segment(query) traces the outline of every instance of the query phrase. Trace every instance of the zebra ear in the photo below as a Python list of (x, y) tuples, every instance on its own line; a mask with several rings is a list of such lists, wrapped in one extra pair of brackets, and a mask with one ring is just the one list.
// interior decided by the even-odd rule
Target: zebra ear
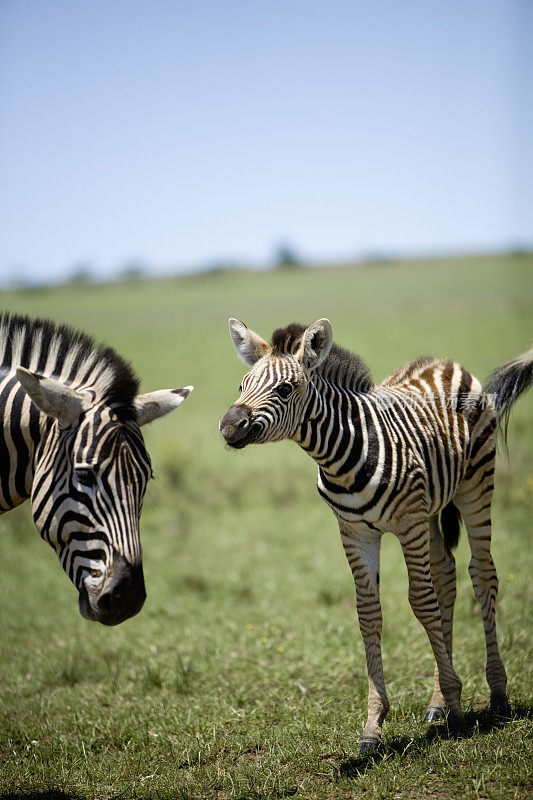
[(303, 335), (302, 342), (297, 354), (297, 358), (305, 369), (310, 370), (314, 369), (320, 365), (329, 354), (333, 341), (332, 327), (328, 319), (324, 318), (315, 322), (307, 328)]
[(36, 406), (44, 413), (57, 419), (62, 425), (69, 425), (78, 419), (87, 406), (87, 402), (80, 393), (57, 380), (38, 375), (22, 367), (18, 367), (16, 371), (17, 377), (21, 384)]
[(134, 402), (138, 425), (142, 426), (172, 411), (179, 406), (193, 389), (193, 386), (188, 386), (181, 389), (165, 390), (160, 390), (137, 396)]
[(257, 334), (248, 328), (245, 324), (234, 318), (230, 318), (229, 323), (229, 329), (231, 338), (239, 356), (244, 362), (250, 366), (254, 365), (259, 359), (271, 352), (271, 347)]

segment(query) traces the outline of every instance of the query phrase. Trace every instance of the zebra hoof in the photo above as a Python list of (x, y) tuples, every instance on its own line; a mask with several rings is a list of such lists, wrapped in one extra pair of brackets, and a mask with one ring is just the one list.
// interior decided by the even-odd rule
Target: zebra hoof
[(374, 751), (379, 747), (380, 743), (380, 739), (377, 737), (366, 737), (362, 739), (360, 747), (360, 753), (365, 754)]
[(464, 716), (462, 712), (454, 711), (450, 710), (447, 715), (446, 720), (449, 734), (455, 737), (460, 735), (464, 732), (465, 726), (465, 721)]
[(509, 719), (512, 715), (511, 707), (505, 695), (491, 698), (490, 705), (490, 709), (493, 714), (498, 717)]
[(439, 707), (433, 706), (429, 706), (426, 711), (425, 715), (425, 719), (428, 723), (432, 723), (439, 722), (444, 719), (445, 715), (445, 710)]

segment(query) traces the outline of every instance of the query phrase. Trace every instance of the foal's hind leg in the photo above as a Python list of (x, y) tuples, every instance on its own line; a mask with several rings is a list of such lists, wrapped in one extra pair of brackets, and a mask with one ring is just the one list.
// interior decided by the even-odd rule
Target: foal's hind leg
[[(441, 625), (444, 642), (450, 662), (452, 661), (452, 637), (454, 605), (456, 596), (456, 579), (455, 560), (451, 552), (445, 545), (443, 536), (441, 532), (437, 515), (430, 517), (429, 521), (430, 537), (430, 562), (432, 582), (436, 592), (441, 614)], [(435, 666), (433, 694), (426, 712), (425, 717), (428, 722), (438, 721), (445, 716), (446, 704), (440, 687), (438, 666)]]
[(481, 453), (475, 462), (481, 465), (468, 471), (468, 477), (460, 486), (454, 502), (460, 511), (467, 529), (471, 555), (469, 570), (475, 594), (480, 604), (485, 634), (487, 656), (486, 669), (486, 676), (490, 691), (490, 707), (493, 712), (502, 716), (510, 716), (510, 708), (506, 694), (507, 676), (500, 656), (497, 642), (495, 612), (498, 583), (495, 567), (490, 553), (491, 533), (491, 521), (490, 512), (493, 489), (494, 457), (490, 460), (488, 451), (485, 459)]

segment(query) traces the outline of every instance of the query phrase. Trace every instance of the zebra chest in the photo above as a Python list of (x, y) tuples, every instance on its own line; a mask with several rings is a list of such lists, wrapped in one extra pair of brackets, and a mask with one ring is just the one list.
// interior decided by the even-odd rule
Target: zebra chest
[(320, 467), (318, 471), (317, 488), (320, 495), (336, 515), (351, 522), (363, 521), (375, 524), (378, 528), (385, 524), (390, 517), (387, 511), (390, 505), (389, 500), (394, 494), (394, 487), (389, 475), (386, 479), (370, 468), (357, 471), (356, 476), (352, 474), (340, 477), (327, 475)]

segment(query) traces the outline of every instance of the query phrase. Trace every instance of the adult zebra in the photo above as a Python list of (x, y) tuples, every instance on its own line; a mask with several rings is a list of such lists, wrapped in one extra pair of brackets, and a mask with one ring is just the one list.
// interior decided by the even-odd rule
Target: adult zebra
[(374, 384), (362, 359), (333, 344), (331, 324), (323, 318), (307, 328), (294, 324), (273, 333), (271, 346), (237, 319), (230, 319), (230, 333), (238, 354), (252, 368), (242, 381), (240, 397), (220, 421), (220, 431), (231, 448), (292, 438), (318, 462), (318, 491), (337, 516), (344, 548), (355, 580), (359, 623), (365, 647), (369, 682), (367, 721), (362, 736), (361, 750), (373, 749), (380, 743), (382, 723), (389, 708), (382, 667), (381, 644), (382, 617), (379, 599), (379, 557), (382, 532), (391, 531), (399, 538), (408, 569), (410, 606), (426, 631), (436, 659), (434, 690), (426, 715), (429, 722), (443, 717), (446, 711), (451, 726), (461, 725), (461, 683), (452, 666), (452, 618), (456, 592), (455, 563), (451, 550), (458, 542), (460, 514), (466, 524), (472, 556), (469, 570), (482, 613), (487, 647), (486, 675), (491, 694), (491, 707), (496, 714), (508, 715), (510, 711), (506, 695), (506, 674), (499, 654), (495, 627), (496, 573), (490, 553), (490, 506), (492, 498), (497, 418), (507, 420), (511, 405), (521, 392), (533, 384), (533, 349), (494, 372), (484, 390), (476, 379), (455, 362), (425, 358), (410, 363), (379, 384)]
[(194, 387), (137, 395), (138, 381), (130, 366), (111, 348), (96, 344), (92, 338), (76, 330), (48, 321), (3, 313), (0, 318), (0, 514), (13, 508), (31, 496), (33, 519), (42, 537), (55, 549), (63, 568), (79, 592), (79, 610), (84, 618), (114, 626), (140, 611), (146, 597), (141, 556), (139, 517), (152, 466), (139, 427), (175, 409)]

